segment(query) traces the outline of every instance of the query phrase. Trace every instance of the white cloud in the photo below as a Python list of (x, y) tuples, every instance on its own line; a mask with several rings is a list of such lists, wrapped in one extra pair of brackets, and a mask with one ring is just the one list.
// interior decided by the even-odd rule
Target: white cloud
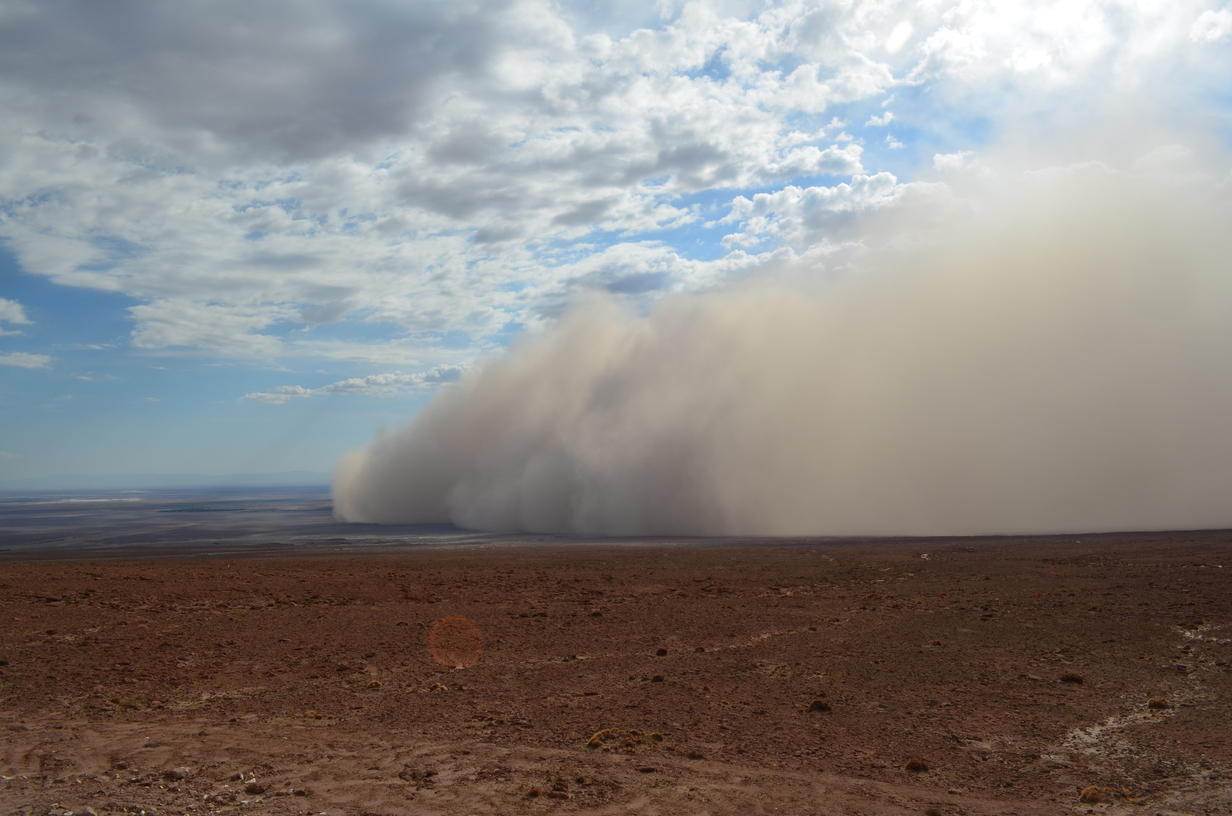
[(133, 332), (133, 345), (139, 348), (189, 347), (209, 350), (231, 356), (268, 358), (278, 355), (284, 346), (278, 339), (258, 332), (290, 314), (285, 305), (262, 305), (201, 303), (183, 298), (167, 298), (128, 309), (138, 323), (138, 329)]
[(466, 371), (463, 366), (452, 365), (448, 366), (438, 366), (425, 372), (413, 374), (387, 373), (358, 378), (351, 378), (313, 389), (296, 385), (275, 387), (265, 392), (256, 392), (245, 395), (245, 399), (252, 399), (271, 404), (282, 404), (291, 399), (336, 394), (356, 394), (383, 399), (391, 398), (410, 390), (426, 390), (455, 381)]
[(23, 352), (12, 352), (8, 353), (0, 353), (0, 365), (10, 366), (33, 369), (47, 367), (51, 364), (53, 358), (46, 355)]
[(884, 172), (872, 175), (855, 175), (850, 184), (844, 183), (830, 187), (788, 187), (773, 193), (759, 193), (751, 199), (741, 196), (733, 201), (730, 212), (720, 223), (741, 223), (743, 231), (725, 236), (724, 242), (730, 245), (749, 245), (761, 243), (772, 237), (791, 247), (806, 248), (820, 241), (846, 239), (856, 232), (856, 221), (900, 204), (909, 192), (923, 193), (938, 187), (919, 183), (900, 184), (894, 174)]
[(869, 118), (869, 120), (864, 123), (866, 127), (872, 126), (877, 127), (882, 127), (888, 125), (894, 118), (894, 113), (887, 111), (882, 115), (875, 115)]
[(20, 459), (25, 457), (21, 455), (6, 451), (0, 450), (0, 459)]
[(17, 301), (0, 298), (0, 322), (5, 322), (26, 325), (32, 323), (27, 317), (22, 306)]
[(913, 24), (908, 20), (904, 20), (896, 24), (885, 41), (884, 45), (885, 51), (891, 54), (895, 54), (899, 52), (911, 36), (914, 30)]
[(934, 154), (933, 159), (933, 168), (940, 171), (946, 171), (959, 170), (968, 166), (975, 151), (958, 151), (958, 152), (946, 154)]
[(1209, 10), (1202, 13), (1194, 22), (1189, 31), (1189, 39), (1195, 42), (1205, 44), (1217, 43), (1232, 37), (1232, 12), (1225, 8), (1217, 11)]

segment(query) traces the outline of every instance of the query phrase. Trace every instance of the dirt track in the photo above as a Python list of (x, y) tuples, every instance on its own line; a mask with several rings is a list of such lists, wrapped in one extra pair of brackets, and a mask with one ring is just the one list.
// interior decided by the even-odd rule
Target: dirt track
[[(883, 814), (1230, 813), (1232, 804), (1232, 534), (1194, 534), (873, 543), (485, 545), (342, 557), (7, 562), (0, 573), (0, 812), (261, 813), (758, 813)], [(427, 636), (435, 620), (463, 614), (480, 627), (486, 647), (476, 666), (458, 671), (432, 662)]]

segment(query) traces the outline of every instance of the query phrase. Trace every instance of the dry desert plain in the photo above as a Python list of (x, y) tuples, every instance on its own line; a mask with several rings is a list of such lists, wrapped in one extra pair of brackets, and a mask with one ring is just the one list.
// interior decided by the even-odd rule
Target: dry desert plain
[[(1232, 533), (1203, 532), (1028, 538), (894, 540), (626, 541), (505, 539), (375, 546), (341, 553), (326, 548), (94, 552), (7, 556), (0, 571), (0, 813), (43, 814), (811, 814), (1187, 814), (1232, 813)], [(482, 631), (484, 649), (474, 665), (460, 669), (433, 661), (428, 638), (436, 622), (463, 615)]]

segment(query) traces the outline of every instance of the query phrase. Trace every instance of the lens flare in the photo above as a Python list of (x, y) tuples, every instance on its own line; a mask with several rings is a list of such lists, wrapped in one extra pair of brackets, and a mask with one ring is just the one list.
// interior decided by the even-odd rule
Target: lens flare
[(482, 652), (483, 644), (482, 634), (478, 627), (465, 616), (448, 616), (435, 623), (429, 634), (429, 646), (433, 659), (437, 662), (448, 667), (460, 669), (472, 666), (477, 662)]

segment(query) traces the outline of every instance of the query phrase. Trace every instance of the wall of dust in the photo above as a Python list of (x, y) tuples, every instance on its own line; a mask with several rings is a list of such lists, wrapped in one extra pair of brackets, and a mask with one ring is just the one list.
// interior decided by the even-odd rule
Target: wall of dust
[[(1043, 173), (1018, 173), (997, 195), (973, 194), (963, 212), (938, 229), (926, 211), (897, 213), (891, 227), (870, 227), (865, 253), (844, 270), (807, 269), (706, 294), (670, 297), (639, 318), (608, 299), (581, 304), (543, 336), (529, 338), (444, 391), (406, 427), (391, 430), (339, 461), (334, 484), (335, 511), (343, 519), (373, 522), (454, 522), (468, 528), (594, 534), (805, 535), (964, 534), (1232, 527), (1232, 229), (1228, 192), (1199, 182), (1088, 165)], [(921, 225), (909, 249), (894, 237), (911, 231), (915, 219)]]

